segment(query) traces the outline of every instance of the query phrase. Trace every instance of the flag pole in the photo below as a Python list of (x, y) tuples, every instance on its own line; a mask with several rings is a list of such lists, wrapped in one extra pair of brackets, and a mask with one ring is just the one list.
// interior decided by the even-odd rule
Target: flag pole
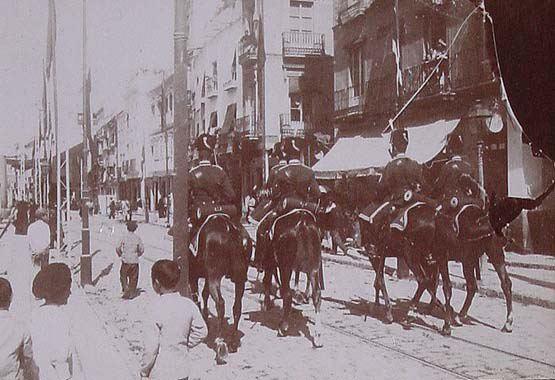
[(86, 104), (87, 100), (86, 53), (86, 44), (87, 40), (86, 29), (86, 0), (83, 0), (83, 50), (82, 78), (83, 84), (83, 115), (82, 119), (83, 125), (83, 148), (82, 181), (82, 198), (81, 202), (82, 218), (82, 252), (80, 261), (81, 265), (81, 286), (92, 284), (92, 267), (90, 252), (89, 208), (89, 198), (88, 175), (87, 171), (88, 167), (88, 146), (87, 131), (88, 115), (86, 115), (87, 108)]

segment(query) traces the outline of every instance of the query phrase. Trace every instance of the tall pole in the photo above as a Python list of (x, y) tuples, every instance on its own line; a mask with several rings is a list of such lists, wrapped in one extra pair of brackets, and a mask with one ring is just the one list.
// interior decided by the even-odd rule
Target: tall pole
[(65, 159), (65, 163), (66, 185), (66, 213), (65, 220), (67, 221), (69, 220), (70, 210), (71, 191), (70, 186), (70, 166), (69, 168), (70, 162), (69, 158), (70, 156), (70, 152), (69, 143), (68, 143), (66, 151)]
[(55, 140), (56, 162), (56, 249), (59, 254), (60, 251), (61, 241), (61, 157), (59, 143), (60, 137), (59, 139), (58, 114), (57, 93), (56, 58), (56, 54), (53, 54), (52, 63), (53, 92), (54, 110), (54, 126)]
[(189, 106), (187, 96), (187, 90), (188, 86), (187, 79), (188, 62), (187, 43), (189, 31), (189, 22), (188, 17), (190, 0), (174, 0), (175, 9), (174, 40), (174, 97), (175, 101), (174, 114), (174, 163), (176, 171), (175, 187), (181, 191), (174, 193), (174, 220), (173, 257), (180, 265), (182, 275), (180, 285), (181, 294), (186, 295), (190, 294), (188, 287), (189, 269), (188, 250), (189, 244), (188, 209), (188, 203), (189, 183), (188, 178), (189, 164), (188, 159), (189, 137)]
[(82, 69), (83, 103), (83, 150), (82, 183), (82, 198), (81, 202), (82, 226), (82, 252), (80, 261), (81, 267), (81, 286), (92, 284), (92, 272), (90, 250), (89, 212), (88, 203), (89, 205), (89, 193), (87, 173), (88, 148), (87, 129), (87, 124), (88, 118), (86, 114), (87, 91), (86, 64), (86, 43), (87, 39), (86, 32), (86, 0), (83, 0), (83, 60)]

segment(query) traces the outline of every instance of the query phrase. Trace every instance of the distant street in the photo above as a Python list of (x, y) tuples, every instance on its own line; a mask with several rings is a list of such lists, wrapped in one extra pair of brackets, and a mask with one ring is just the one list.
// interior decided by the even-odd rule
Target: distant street
[[(278, 379), (299, 378), (336, 379), (340, 378), (361, 379), (372, 378), (389, 379), (458, 379), (555, 378), (555, 364), (550, 347), (555, 337), (552, 327), (555, 317), (554, 309), (516, 303), (514, 332), (508, 335), (500, 331), (505, 315), (504, 301), (496, 297), (477, 297), (470, 312), (473, 319), (473, 325), (453, 329), (453, 337), (445, 338), (438, 333), (442, 320), (434, 316), (421, 315), (409, 330), (402, 322), (408, 301), (415, 289), (415, 282), (387, 277), (387, 284), (394, 303), (395, 322), (390, 326), (383, 323), (384, 308), (372, 305), (374, 273), (358, 265), (345, 264), (339, 257), (326, 254), (324, 267), (326, 283), (323, 299), (324, 348), (315, 350), (307, 338), (307, 320), (298, 312), (294, 313), (290, 337), (278, 338), (276, 333), (281, 301), (276, 299), (276, 308), (268, 312), (260, 312), (261, 286), (255, 270), (251, 269), (243, 306), (243, 318), (239, 327), (244, 335), (238, 352), (230, 355), (226, 366), (215, 366), (214, 353), (206, 344), (192, 351), (197, 372), (210, 379), (267, 378)], [(138, 232), (145, 242), (145, 256), (140, 265), (140, 296), (133, 300), (122, 300), (119, 287), (119, 263), (114, 250), (115, 241), (125, 228), (121, 222), (109, 222), (105, 217), (94, 217), (92, 227), (93, 277), (96, 286), (88, 292), (86, 298), (104, 332), (130, 373), (137, 369), (142, 349), (142, 326), (145, 306), (154, 295), (150, 282), (150, 267), (156, 259), (171, 257), (171, 241), (164, 227), (140, 223)], [(80, 231), (76, 214), (69, 225), (68, 242), (72, 248), (69, 259), (74, 265), (76, 278), (78, 278), (79, 244)], [(231, 317), (232, 284), (224, 280), (227, 315)], [(464, 292), (454, 290), (454, 304), (457, 310), (462, 303)], [(303, 311), (303, 316), (310, 317), (313, 309), (310, 305), (294, 307)], [(211, 311), (215, 314), (215, 307), (211, 301)]]

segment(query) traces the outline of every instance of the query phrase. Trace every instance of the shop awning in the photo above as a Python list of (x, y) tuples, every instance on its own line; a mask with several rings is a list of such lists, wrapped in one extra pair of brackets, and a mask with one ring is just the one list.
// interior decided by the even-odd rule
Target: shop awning
[(224, 120), (222, 127), (219, 132), (222, 135), (227, 134), (235, 129), (236, 117), (236, 103), (232, 103), (227, 106), (226, 112)]
[[(344, 174), (360, 176), (375, 175), (376, 169), (383, 168), (391, 159), (389, 152), (390, 144), (389, 145), (390, 133), (378, 137), (369, 137), (357, 136), (340, 138), (327, 154), (313, 167), (317, 178), (324, 179), (334, 179), (339, 178)], [(409, 145), (407, 149), (407, 155), (420, 163), (428, 162), (438, 155), (445, 146), (447, 135), (453, 131), (459, 123), (459, 119), (452, 120), (440, 120), (430, 124), (407, 128), (409, 136)]]

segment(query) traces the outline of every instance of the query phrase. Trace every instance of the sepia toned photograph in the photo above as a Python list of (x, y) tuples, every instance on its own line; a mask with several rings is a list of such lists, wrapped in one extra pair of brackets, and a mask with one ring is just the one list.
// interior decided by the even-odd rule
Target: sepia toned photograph
[(555, 379), (555, 87), (554, 0), (0, 0), (0, 380), (367, 380), (470, 380)]

